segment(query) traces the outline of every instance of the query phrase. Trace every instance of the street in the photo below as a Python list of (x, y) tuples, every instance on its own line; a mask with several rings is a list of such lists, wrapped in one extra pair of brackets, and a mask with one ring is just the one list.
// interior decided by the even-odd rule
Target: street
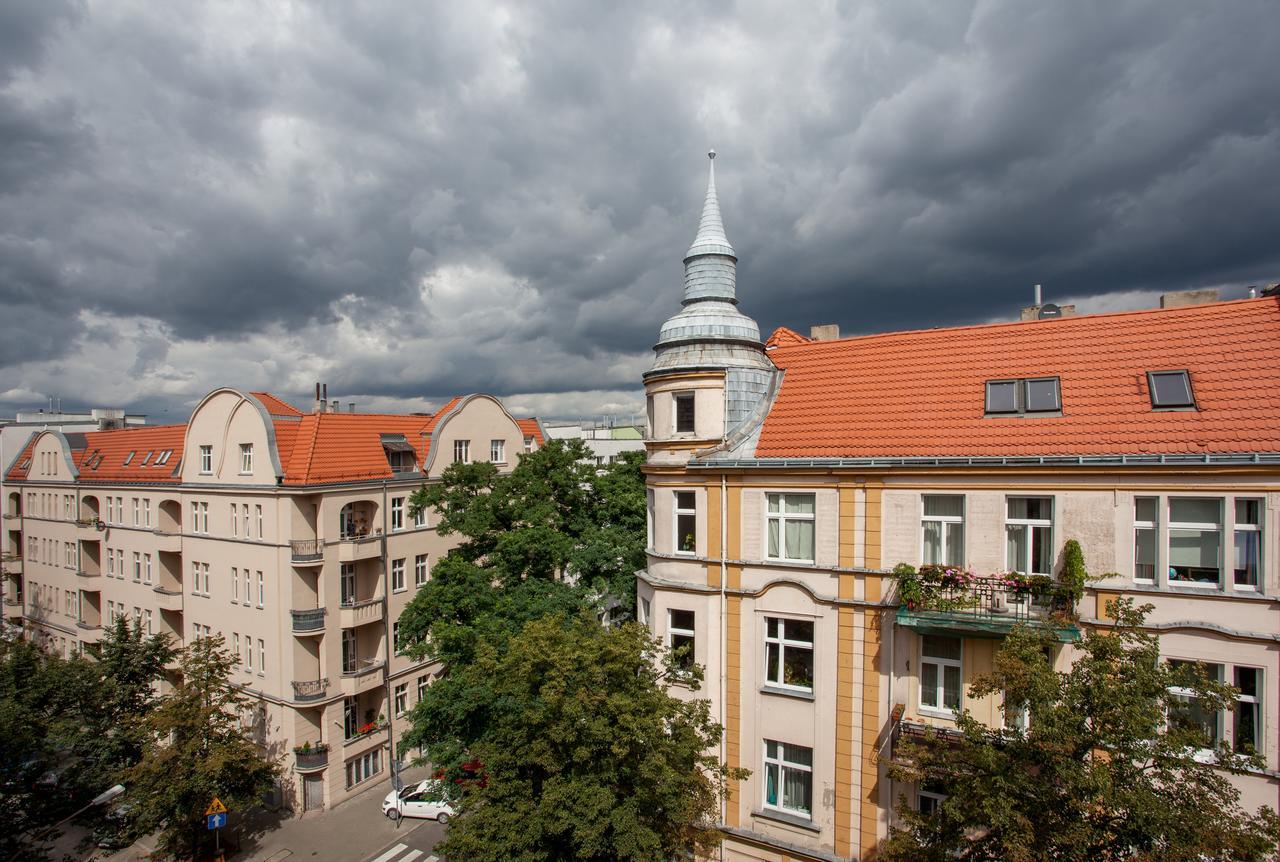
[(432, 853), (433, 848), (443, 837), (443, 827), (434, 821), (406, 821), (401, 826), (402, 835), (377, 853), (366, 858), (366, 862), (439, 862), (438, 857)]

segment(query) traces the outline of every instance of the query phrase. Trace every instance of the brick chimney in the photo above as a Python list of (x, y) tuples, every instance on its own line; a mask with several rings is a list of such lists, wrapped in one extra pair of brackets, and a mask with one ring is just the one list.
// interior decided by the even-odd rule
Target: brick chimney
[(811, 326), (810, 335), (811, 340), (817, 341), (830, 340), (836, 340), (840, 338), (840, 330), (838, 324), (826, 324), (824, 325), (815, 325)]

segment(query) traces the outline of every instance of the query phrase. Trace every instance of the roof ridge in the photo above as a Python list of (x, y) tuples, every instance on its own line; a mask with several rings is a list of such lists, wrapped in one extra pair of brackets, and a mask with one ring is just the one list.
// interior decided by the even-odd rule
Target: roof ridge
[(1100, 319), (1155, 314), (1173, 314), (1202, 311), (1206, 309), (1270, 302), (1280, 305), (1280, 297), (1259, 297), (1220, 301), (1168, 308), (1150, 308), (1077, 315), (1044, 320), (1016, 321), (1004, 321), (900, 330), (846, 336), (836, 339), (813, 340), (805, 338), (803, 343), (779, 344), (776, 349), (808, 348), (820, 345), (827, 346), (843, 343), (926, 333), (949, 333), (970, 330), (1007, 328), (1037, 325), (1078, 325), (1082, 321), (1096, 321)]

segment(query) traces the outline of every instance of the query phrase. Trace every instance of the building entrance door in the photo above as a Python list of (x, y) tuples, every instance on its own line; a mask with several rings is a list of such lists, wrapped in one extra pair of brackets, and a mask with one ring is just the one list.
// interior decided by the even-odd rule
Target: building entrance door
[(304, 780), (304, 811), (311, 811), (323, 809), (324, 805), (324, 784), (322, 775), (305, 775)]

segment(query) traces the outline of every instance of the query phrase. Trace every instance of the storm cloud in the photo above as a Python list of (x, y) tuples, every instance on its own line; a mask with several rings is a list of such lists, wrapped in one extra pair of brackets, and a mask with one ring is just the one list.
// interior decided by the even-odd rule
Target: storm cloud
[(707, 146), (714, 146), (725, 227), (739, 254), (739, 300), (764, 330), (836, 322), (847, 334), (1013, 318), (1040, 282), (1048, 298), (1094, 312), (1152, 305), (1160, 292), (1212, 285), (1229, 297), (1280, 278), (1280, 80), (1272, 68), (1280, 47), (1280, 19), (1272, 4), (931, 2), (685, 4), (328, 2), (93, 3), (13, 0), (0, 6), (0, 412), (35, 406), (46, 396), (81, 406), (126, 406), (177, 419), (215, 385), (263, 388), (304, 401), (314, 380), (369, 409), (423, 409), (459, 392), (490, 391), (518, 410), (551, 417), (641, 412), (640, 380), (661, 322), (680, 308), (682, 255), (693, 235), (704, 188)]

